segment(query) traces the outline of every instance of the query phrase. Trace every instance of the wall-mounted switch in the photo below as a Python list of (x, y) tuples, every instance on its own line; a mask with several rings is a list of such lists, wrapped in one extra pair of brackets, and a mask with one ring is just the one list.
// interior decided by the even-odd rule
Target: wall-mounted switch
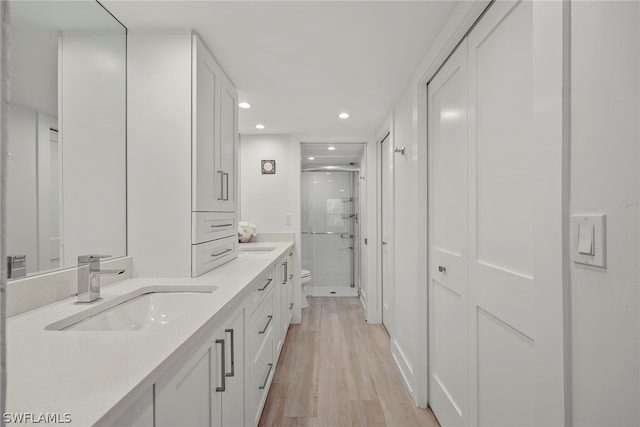
[(606, 267), (606, 223), (604, 214), (576, 214), (571, 216), (571, 259), (576, 263), (600, 267)]
[(594, 241), (593, 243), (594, 235), (594, 226), (588, 225), (578, 224), (578, 253), (583, 255), (587, 255), (594, 256)]

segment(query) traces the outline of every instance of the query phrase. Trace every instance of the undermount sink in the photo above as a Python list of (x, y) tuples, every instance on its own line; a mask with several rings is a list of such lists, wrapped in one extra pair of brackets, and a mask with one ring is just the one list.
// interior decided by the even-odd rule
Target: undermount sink
[(214, 286), (195, 285), (185, 286), (161, 285), (144, 287), (132, 292), (101, 303), (86, 310), (63, 319), (46, 326), (44, 330), (61, 331), (137, 331), (145, 329), (163, 327), (190, 311), (203, 300), (203, 293), (212, 293), (218, 288)]
[(244, 252), (268, 252), (272, 251), (276, 248), (275, 247), (261, 246), (248, 246), (244, 247), (241, 247), (241, 251)]

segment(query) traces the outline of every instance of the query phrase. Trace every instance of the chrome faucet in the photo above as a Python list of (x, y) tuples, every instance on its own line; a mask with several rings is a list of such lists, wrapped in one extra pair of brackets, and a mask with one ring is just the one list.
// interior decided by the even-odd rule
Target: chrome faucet
[(91, 303), (100, 299), (100, 275), (117, 275), (122, 274), (127, 270), (101, 270), (100, 265), (100, 259), (111, 257), (108, 255), (83, 255), (78, 257), (78, 282), (77, 303), (82, 304), (87, 303)]

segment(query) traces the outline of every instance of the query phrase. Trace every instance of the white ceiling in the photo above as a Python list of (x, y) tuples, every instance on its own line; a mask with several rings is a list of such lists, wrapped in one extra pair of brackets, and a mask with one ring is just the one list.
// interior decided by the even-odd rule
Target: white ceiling
[[(192, 29), (199, 34), (236, 86), (241, 99), (252, 103), (254, 108), (240, 111), (239, 124), (241, 133), (311, 133), (329, 136), (339, 134), (359, 135), (364, 140), (376, 131), (408, 85), (411, 77), (458, 1), (218, 1), (102, 0), (103, 4), (131, 31), (157, 29), (175, 30)], [(339, 120), (336, 115), (343, 110), (352, 114), (349, 120)], [(256, 123), (263, 123), (267, 128), (261, 131), (254, 128)]]

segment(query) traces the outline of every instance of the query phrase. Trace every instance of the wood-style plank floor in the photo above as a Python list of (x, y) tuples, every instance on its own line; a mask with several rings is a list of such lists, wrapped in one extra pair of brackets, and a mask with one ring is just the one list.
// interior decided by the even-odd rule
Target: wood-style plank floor
[(317, 427), (332, 426), (417, 426), (440, 427), (430, 409), (416, 408), (391, 357), (389, 337), (383, 326), (367, 324), (364, 319), (364, 310), (358, 298), (309, 298), (309, 307), (303, 310), (302, 324), (290, 326), (259, 426), (312, 426)]

